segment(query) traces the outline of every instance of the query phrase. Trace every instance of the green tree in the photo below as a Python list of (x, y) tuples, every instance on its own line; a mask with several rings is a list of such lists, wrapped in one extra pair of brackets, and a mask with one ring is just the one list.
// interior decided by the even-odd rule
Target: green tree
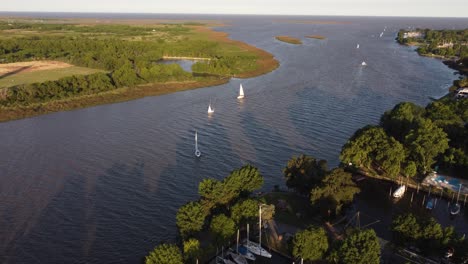
[(283, 173), (286, 180), (286, 184), (288, 188), (294, 189), (298, 192), (304, 194), (309, 193), (313, 185), (319, 183), (324, 176), (328, 170), (326, 160), (317, 160), (310, 156), (305, 155), (301, 155), (298, 157), (293, 157), (288, 161), (287, 166), (283, 169)]
[(428, 119), (421, 119), (418, 123), (417, 127), (411, 130), (405, 138), (405, 145), (408, 146), (410, 152), (409, 155), (410, 159), (416, 163), (419, 171), (423, 174), (430, 170), (431, 166), (434, 164), (436, 156), (444, 152), (449, 147), (447, 135), (442, 129), (436, 126)]
[(352, 180), (351, 174), (346, 172), (342, 168), (338, 168), (331, 171), (329, 175), (325, 176), (320, 186), (312, 189), (311, 194), (311, 203), (314, 205), (320, 201), (324, 202), (322, 205), (323, 209), (327, 209), (336, 212), (336, 213), (340, 211), (342, 205), (348, 203), (352, 202), (354, 195), (360, 192), (360, 190), (357, 186)]
[(184, 256), (186, 261), (190, 260), (192, 261), (199, 257), (201, 252), (200, 249), (200, 243), (197, 239), (193, 238), (190, 238), (190, 239), (183, 242), (183, 248)]
[(218, 204), (222, 202), (224, 194), (224, 187), (223, 183), (217, 180), (213, 179), (204, 179), (199, 185), (199, 189), (198, 193), (202, 198), (202, 203), (206, 208), (207, 212)]
[(179, 248), (176, 245), (172, 244), (163, 244), (156, 246), (153, 251), (150, 252), (148, 256), (146, 256), (145, 261), (146, 264), (184, 264), (183, 260), (182, 255)]
[(401, 164), (406, 156), (404, 148), (399, 142), (392, 137), (389, 137), (382, 128), (373, 126), (368, 126), (359, 130), (358, 130), (348, 142), (343, 146), (340, 158), (344, 164), (352, 163), (357, 166), (363, 166), (369, 168), (373, 165), (376, 165), (387, 173), (387, 175), (394, 177), (400, 172)]
[(392, 225), (392, 230), (395, 238), (398, 242), (402, 243), (416, 240), (421, 237), (421, 227), (418, 221), (414, 215), (410, 213), (411, 214), (400, 215), (395, 219), (393, 220)]
[(248, 200), (241, 201), (235, 204), (231, 209), (231, 218), (238, 224), (242, 222), (243, 221), (247, 221), (255, 219), (258, 217), (259, 204), (258, 201), (251, 199), (246, 199)]
[(309, 260), (313, 261), (322, 259), (324, 255), (327, 251), (329, 246), (327, 237), (324, 229), (316, 227), (309, 227), (308, 229), (301, 231), (297, 232), (293, 240), (293, 256), (296, 258), (302, 258), (305, 260)]
[(415, 162), (411, 161), (410, 161), (406, 163), (403, 169), (403, 174), (408, 177), (412, 177), (416, 175), (417, 171), (417, 167)]
[(401, 142), (403, 142), (406, 136), (413, 127), (414, 122), (418, 120), (425, 114), (425, 110), (421, 107), (409, 102), (404, 102), (398, 104), (390, 111), (385, 112), (381, 119), (380, 124), (388, 134), (396, 139)]
[(347, 264), (367, 264), (380, 263), (380, 245), (377, 237), (373, 229), (366, 229), (364, 230), (356, 230), (344, 240), (337, 250), (336, 254), (338, 257), (338, 263)]
[(228, 240), (233, 237), (236, 231), (236, 226), (234, 221), (223, 214), (221, 214), (214, 217), (213, 218), (210, 227), (211, 233), (215, 234), (217, 242), (220, 243), (224, 244)]
[(200, 231), (203, 227), (206, 216), (202, 206), (199, 202), (190, 202), (185, 205), (179, 208), (176, 217), (176, 224), (180, 232), (183, 237), (187, 237), (187, 236)]

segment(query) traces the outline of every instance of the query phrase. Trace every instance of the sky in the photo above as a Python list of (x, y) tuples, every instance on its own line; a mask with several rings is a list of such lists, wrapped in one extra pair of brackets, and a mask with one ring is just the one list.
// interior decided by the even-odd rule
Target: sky
[(0, 0), (0, 11), (28, 11), (51, 12), (106, 12), (129, 13), (188, 13), (211, 14), (269, 14), (292, 15), (340, 15), (363, 16), (396, 16), (441, 17), (468, 17), (468, 0), (162, 0), (33, 0)]

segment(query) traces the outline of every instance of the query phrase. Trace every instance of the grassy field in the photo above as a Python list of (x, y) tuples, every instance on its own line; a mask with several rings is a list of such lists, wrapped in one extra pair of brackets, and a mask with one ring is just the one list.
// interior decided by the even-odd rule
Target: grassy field
[(54, 80), (57, 80), (64, 77), (75, 75), (86, 75), (98, 72), (104, 72), (101, 70), (93, 69), (84, 67), (72, 66), (66, 68), (52, 69), (33, 71), (29, 71), (21, 72), (3, 77), (0, 76), (0, 88), (9, 87), (20, 84), (24, 84)]
[(277, 40), (291, 44), (299, 45), (303, 43), (302, 42), (300, 39), (291, 37), (289, 36), (276, 36), (276, 38)]

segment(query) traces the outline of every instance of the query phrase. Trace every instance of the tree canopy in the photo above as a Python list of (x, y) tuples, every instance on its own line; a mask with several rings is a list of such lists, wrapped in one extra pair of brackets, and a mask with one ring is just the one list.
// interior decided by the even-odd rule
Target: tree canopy
[(355, 230), (352, 234), (348, 236), (338, 248), (335, 254), (338, 256), (337, 263), (348, 264), (376, 264), (380, 263), (380, 245), (377, 237), (374, 230), (370, 229), (365, 229), (363, 230)]
[(318, 160), (310, 156), (305, 155), (301, 155), (298, 157), (293, 157), (288, 161), (287, 166), (283, 169), (283, 173), (286, 180), (286, 184), (288, 188), (294, 189), (300, 193), (306, 194), (310, 192), (311, 188), (321, 180), (324, 176), (328, 170), (327, 162), (324, 160)]
[(145, 259), (145, 264), (184, 264), (183, 260), (182, 255), (179, 248), (176, 245), (172, 244), (160, 244), (153, 249)]
[(210, 229), (215, 235), (217, 239), (218, 243), (224, 243), (228, 241), (229, 239), (233, 237), (236, 231), (236, 226), (234, 221), (223, 214), (222, 214), (214, 216), (210, 225)]
[(199, 202), (190, 202), (185, 205), (179, 208), (176, 217), (176, 223), (181, 235), (185, 237), (192, 234), (202, 230), (206, 216), (205, 212), (203, 208)]
[(302, 258), (305, 260), (309, 260), (313, 261), (322, 259), (324, 255), (327, 251), (329, 246), (327, 237), (324, 229), (316, 227), (310, 227), (307, 229), (296, 233), (293, 239), (293, 256), (296, 258)]
[(348, 203), (352, 202), (354, 195), (360, 192), (360, 190), (357, 186), (352, 180), (351, 174), (345, 171), (341, 168), (337, 168), (333, 170), (324, 178), (319, 186), (312, 189), (310, 197), (312, 205), (322, 201), (322, 209), (327, 209), (337, 213), (340, 211), (342, 205)]

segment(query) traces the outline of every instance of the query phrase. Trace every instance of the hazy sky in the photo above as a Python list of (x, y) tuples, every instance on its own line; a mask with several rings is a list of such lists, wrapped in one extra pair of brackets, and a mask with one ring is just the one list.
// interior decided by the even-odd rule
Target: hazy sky
[(72, 0), (0, 0), (0, 11), (47, 11), (52, 12), (56, 11), (75, 12), (112, 12), (145, 13), (196, 13), (211, 14), (215, 13), (224, 14), (283, 14), (312, 15), (349, 15), (372, 16), (426, 16), (449, 17), (468, 17), (468, 0)]

